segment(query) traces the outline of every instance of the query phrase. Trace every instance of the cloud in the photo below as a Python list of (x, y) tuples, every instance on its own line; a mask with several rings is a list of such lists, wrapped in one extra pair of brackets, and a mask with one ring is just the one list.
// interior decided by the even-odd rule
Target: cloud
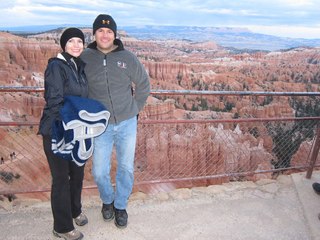
[[(232, 1), (210, 0), (187, 0), (183, 1), (177, 0), (157, 0), (153, 1), (145, 0), (118, 0), (114, 1), (96, 0), (17, 0), (13, 1), (1, 0), (0, 17), (0, 27), (33, 25), (64, 24), (91, 25), (96, 16), (101, 13), (107, 13), (112, 15), (120, 26), (157, 25), (178, 25), (199, 26), (230, 27), (257, 26), (271, 33), (271, 29), (281, 29), (289, 35), (293, 34), (297, 35), (295, 28), (308, 33), (309, 36), (314, 30), (313, 36), (320, 36), (320, 18), (318, 17), (320, 10), (320, 5), (317, 0), (242, 0)], [(306, 34), (300, 34), (306, 36)]]
[(288, 5), (286, 6), (298, 7), (313, 6), (314, 5), (314, 1), (310, 0), (284, 0), (280, 1), (280, 3), (283, 2), (283, 4)]

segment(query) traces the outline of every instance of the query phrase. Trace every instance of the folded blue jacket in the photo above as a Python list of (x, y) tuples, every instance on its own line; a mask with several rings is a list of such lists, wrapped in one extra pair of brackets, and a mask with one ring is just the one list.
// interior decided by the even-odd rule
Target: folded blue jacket
[(101, 103), (93, 99), (86, 98), (75, 96), (65, 96), (63, 106), (60, 110), (60, 114), (61, 120), (54, 121), (52, 127), (52, 149), (53, 153), (66, 160), (74, 161), (78, 166), (82, 166), (91, 156), (93, 152), (93, 145), (94, 137), (98, 136), (104, 132), (107, 127), (110, 113)]

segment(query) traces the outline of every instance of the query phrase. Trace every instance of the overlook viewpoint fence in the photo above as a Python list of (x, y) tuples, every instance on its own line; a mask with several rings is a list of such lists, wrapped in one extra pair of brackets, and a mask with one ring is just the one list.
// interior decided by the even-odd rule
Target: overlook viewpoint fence
[[(202, 186), (232, 181), (256, 180), (262, 178), (271, 178), (280, 173), (290, 173), (296, 171), (307, 171), (307, 178), (310, 178), (314, 168), (319, 166), (319, 159), (318, 154), (320, 143), (320, 118), (314, 110), (307, 109), (303, 110), (302, 106), (314, 106), (314, 104), (305, 105), (301, 103), (314, 103), (319, 100), (320, 92), (254, 92), (208, 91), (153, 90), (151, 96), (162, 101), (146, 106), (138, 121), (138, 139), (136, 148), (135, 167), (135, 182), (134, 191), (140, 191), (151, 192), (170, 188)], [(0, 126), (0, 195), (35, 193), (45, 193), (50, 191), (51, 180), (50, 172), (42, 146), (42, 138), (37, 134), (39, 121), (1, 121)], [(161, 112), (157, 106), (169, 99), (175, 107), (182, 108), (179, 102), (184, 97), (198, 101), (198, 106), (193, 105), (190, 110), (180, 109), (184, 111), (185, 117), (180, 119), (174, 118), (172, 113), (177, 109), (167, 108)], [(280, 105), (272, 108), (280, 111), (278, 117), (277, 112), (270, 117), (259, 117), (266, 106), (285, 101), (289, 101), (295, 112), (283, 114), (287, 110), (279, 110)], [(0, 94), (43, 93), (43, 88), (29, 87), (0, 87)], [(95, 189), (96, 185), (91, 174), (92, 159), (89, 159), (85, 169), (84, 189)], [(219, 107), (207, 102), (217, 98), (226, 103), (231, 102), (231, 106), (225, 103), (220, 115), (215, 114)], [(236, 110), (235, 97), (238, 102), (244, 101), (250, 105), (251, 111)], [(112, 173), (114, 178), (116, 164), (113, 160)], [(257, 98), (265, 98), (260, 103), (256, 103)], [(8, 109), (5, 103), (1, 103), (1, 108)], [(204, 109), (207, 115), (203, 118)]]

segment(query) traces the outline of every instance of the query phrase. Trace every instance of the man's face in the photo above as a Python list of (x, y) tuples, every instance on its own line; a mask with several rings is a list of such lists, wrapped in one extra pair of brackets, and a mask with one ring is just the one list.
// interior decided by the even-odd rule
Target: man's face
[(107, 28), (100, 28), (96, 30), (95, 34), (94, 34), (97, 45), (97, 48), (101, 51), (105, 53), (107, 53), (113, 50), (114, 48), (114, 46), (113, 41), (115, 40), (115, 36), (114, 33), (111, 29)]

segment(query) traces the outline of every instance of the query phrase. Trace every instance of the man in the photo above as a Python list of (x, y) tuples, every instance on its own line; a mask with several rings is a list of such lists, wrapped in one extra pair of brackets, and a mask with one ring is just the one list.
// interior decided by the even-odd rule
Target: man
[[(134, 159), (137, 129), (137, 122), (139, 111), (143, 108), (150, 93), (150, 85), (148, 75), (141, 63), (134, 54), (125, 49), (120, 39), (116, 39), (117, 29), (116, 23), (110, 15), (100, 14), (96, 18), (93, 24), (93, 34), (95, 39), (82, 54), (81, 57), (86, 63), (85, 71), (89, 82), (89, 97), (99, 101), (104, 104), (107, 109), (110, 113), (109, 124), (106, 131), (94, 140), (93, 166), (92, 171), (95, 181), (98, 187), (101, 199), (103, 203), (101, 212), (105, 221), (111, 221), (114, 217), (116, 226), (124, 229), (127, 225), (128, 215), (126, 210), (128, 199), (132, 191), (134, 179)], [(115, 146), (117, 160), (116, 185), (115, 189), (113, 188), (110, 175), (111, 159), (113, 146)]]

